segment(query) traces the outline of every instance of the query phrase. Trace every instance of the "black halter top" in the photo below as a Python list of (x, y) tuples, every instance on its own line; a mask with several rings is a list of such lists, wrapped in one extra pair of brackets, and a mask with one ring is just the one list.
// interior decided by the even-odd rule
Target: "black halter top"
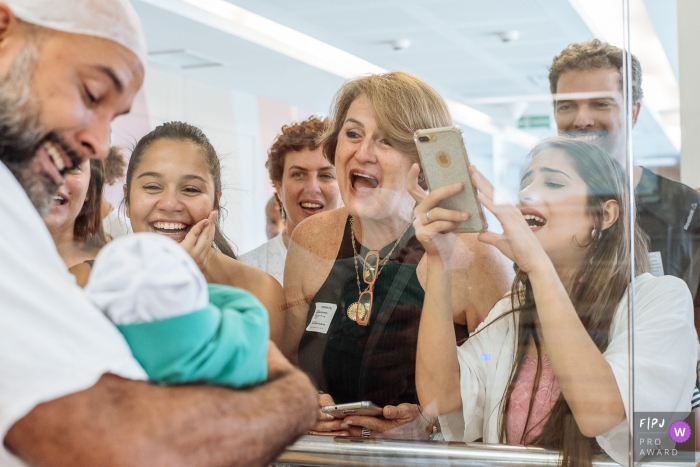
[[(305, 330), (301, 340), (299, 350), (299, 362), (301, 369), (308, 373), (318, 388), (331, 395), (336, 403), (354, 402), (367, 400), (381, 406), (405, 403), (418, 403), (415, 385), (415, 364), (418, 327), (425, 293), (417, 278), (416, 269), (424, 251), (411, 226), (381, 271), (374, 285), (374, 299), (369, 326), (361, 326), (349, 318), (346, 311), (349, 305), (357, 301), (359, 296), (350, 228), (350, 217), (348, 217), (336, 260), (325, 282), (311, 301), (307, 318), (307, 328), (319, 303), (338, 305), (326, 333)], [(369, 249), (356, 242), (358, 253), (358, 266), (361, 276), (362, 260)], [(384, 259), (394, 246), (394, 241), (380, 250), (380, 259)], [(466, 337), (466, 328), (459, 325), (458, 336)], [(366, 284), (360, 279), (361, 290), (366, 290)]]

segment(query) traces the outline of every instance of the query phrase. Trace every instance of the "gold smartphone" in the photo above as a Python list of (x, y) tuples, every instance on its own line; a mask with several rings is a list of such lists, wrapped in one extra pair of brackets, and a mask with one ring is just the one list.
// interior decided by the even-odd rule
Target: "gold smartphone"
[(468, 171), (469, 161), (463, 138), (461, 129), (455, 126), (430, 129), (419, 130), (414, 133), (414, 138), (421, 161), (425, 178), (429, 189), (433, 190), (455, 183), (462, 183), (465, 187), (460, 193), (440, 201), (439, 206), (443, 208), (463, 212), (468, 212), (471, 216), (469, 220), (460, 224), (455, 233), (469, 233), (485, 231), (488, 227), (481, 204), (477, 198), (477, 192), (471, 181)]

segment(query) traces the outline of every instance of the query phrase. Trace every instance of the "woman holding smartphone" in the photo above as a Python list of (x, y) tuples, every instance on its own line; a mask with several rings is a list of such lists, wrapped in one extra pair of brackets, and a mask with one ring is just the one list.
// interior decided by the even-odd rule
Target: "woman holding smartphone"
[[(511, 295), (498, 302), (486, 319), (462, 346), (447, 338), (450, 327), (453, 274), (449, 255), (455, 236), (449, 233), (462, 218), (459, 213), (435, 207), (439, 201), (461, 190), (459, 186), (447, 186), (426, 195), (417, 184), (418, 167), (413, 168), (412, 194), (420, 202), (416, 208), (416, 234), (427, 252), (427, 286), (419, 333), (416, 378), (420, 401), (433, 416), (461, 412), (464, 426), (456, 429), (445, 417), (442, 431), (455, 440), (539, 446), (562, 451), (562, 465), (590, 465), (593, 454), (601, 449), (618, 462), (626, 463), (628, 452), (628, 342), (627, 299), (632, 258), (629, 246), (630, 228), (623, 170), (617, 162), (592, 144), (558, 137), (537, 144), (522, 177), (518, 206), (495, 204), (493, 186), (473, 167), (469, 169), (480, 200), (500, 221), (504, 233), (480, 232), (479, 241), (497, 248), (517, 265)], [(673, 277), (650, 276), (645, 240), (637, 225), (633, 225), (634, 241), (635, 356), (635, 411), (688, 412), (695, 379), (694, 368), (695, 342), (692, 300), (685, 283)]]
[[(347, 82), (337, 94), (332, 112), (332, 121), (322, 141), (324, 153), (335, 166), (341, 196), (345, 207), (311, 216), (296, 227), (289, 246), (284, 281), (288, 304), (285, 353), (298, 355), (298, 363), (324, 392), (319, 401), (320, 406), (367, 401), (384, 408), (383, 419), (372, 417), (329, 418), (320, 411), (315, 433), (426, 438), (432, 429), (431, 421), (421, 417), (415, 387), (415, 357), (418, 326), (424, 295), (426, 263), (423, 249), (416, 239), (412, 224), (415, 202), (408, 190), (408, 173), (419, 156), (412, 136), (417, 129), (449, 126), (451, 119), (446, 104), (434, 89), (413, 76), (402, 72), (366, 76)], [(455, 274), (451, 318), (466, 337), (466, 328), (473, 330), (508, 289), (512, 269), (494, 247), (480, 243), (472, 234), (459, 236), (455, 254)]]

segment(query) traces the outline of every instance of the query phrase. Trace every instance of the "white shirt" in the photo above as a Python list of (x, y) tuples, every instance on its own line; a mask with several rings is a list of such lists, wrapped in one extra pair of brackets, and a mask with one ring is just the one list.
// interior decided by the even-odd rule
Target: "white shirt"
[[(654, 277), (646, 272), (635, 279), (635, 325), (634, 330), (635, 412), (688, 412), (695, 382), (695, 361), (697, 341), (694, 328), (692, 299), (685, 282), (672, 276)], [(500, 319), (468, 339), (458, 350), (463, 417), (456, 416), (457, 412), (441, 418), (441, 425), (446, 439), (470, 442), (483, 437), (484, 443), (498, 443), (498, 421), (501, 411), (501, 399), (507, 388), (515, 347), (517, 314)], [(628, 396), (628, 356), (627, 293), (615, 311), (610, 330), (610, 342), (603, 355), (613, 371), (624, 405), (625, 412), (629, 417)], [(605, 452), (618, 463), (626, 465), (628, 454), (628, 433), (626, 420), (596, 439)], [(475, 332), (479, 331), (496, 318), (511, 309), (510, 296), (498, 302)]]
[(132, 233), (131, 225), (129, 220), (121, 209), (117, 208), (109, 212), (109, 213), (103, 220), (102, 225), (104, 233), (110, 235), (114, 239), (124, 236), (128, 234)]
[(283, 286), (284, 269), (287, 252), (287, 249), (284, 244), (283, 237), (284, 231), (257, 248), (240, 256), (240, 261), (246, 264), (253, 266), (266, 272), (275, 278)]
[[(146, 374), (133, 357), (128, 346), (120, 333), (98, 309), (89, 303), (62, 261), (45, 225), (23, 189), (5, 165), (0, 162), (0, 287), (0, 442), (4, 439), (10, 428), (37, 405), (93, 386), (102, 374), (109, 372), (129, 379), (146, 379)], [(25, 465), (0, 446), (0, 467), (11, 467)]]

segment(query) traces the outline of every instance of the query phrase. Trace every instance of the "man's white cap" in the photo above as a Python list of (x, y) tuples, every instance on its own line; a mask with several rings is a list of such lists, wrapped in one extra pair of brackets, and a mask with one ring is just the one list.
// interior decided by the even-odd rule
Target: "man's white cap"
[(200, 310), (208, 306), (209, 298), (206, 280), (194, 261), (184, 249), (175, 241), (159, 234), (151, 233), (138, 233), (121, 237), (107, 244), (97, 256), (85, 292), (89, 299), (99, 308), (116, 324), (123, 325), (164, 319)]
[(70, 33), (94, 36), (111, 40), (127, 48), (137, 55), (145, 68), (147, 59), (147, 51), (145, 37), (140, 20), (129, 0), (3, 0), (10, 8), (16, 17), (23, 21), (47, 28)]

